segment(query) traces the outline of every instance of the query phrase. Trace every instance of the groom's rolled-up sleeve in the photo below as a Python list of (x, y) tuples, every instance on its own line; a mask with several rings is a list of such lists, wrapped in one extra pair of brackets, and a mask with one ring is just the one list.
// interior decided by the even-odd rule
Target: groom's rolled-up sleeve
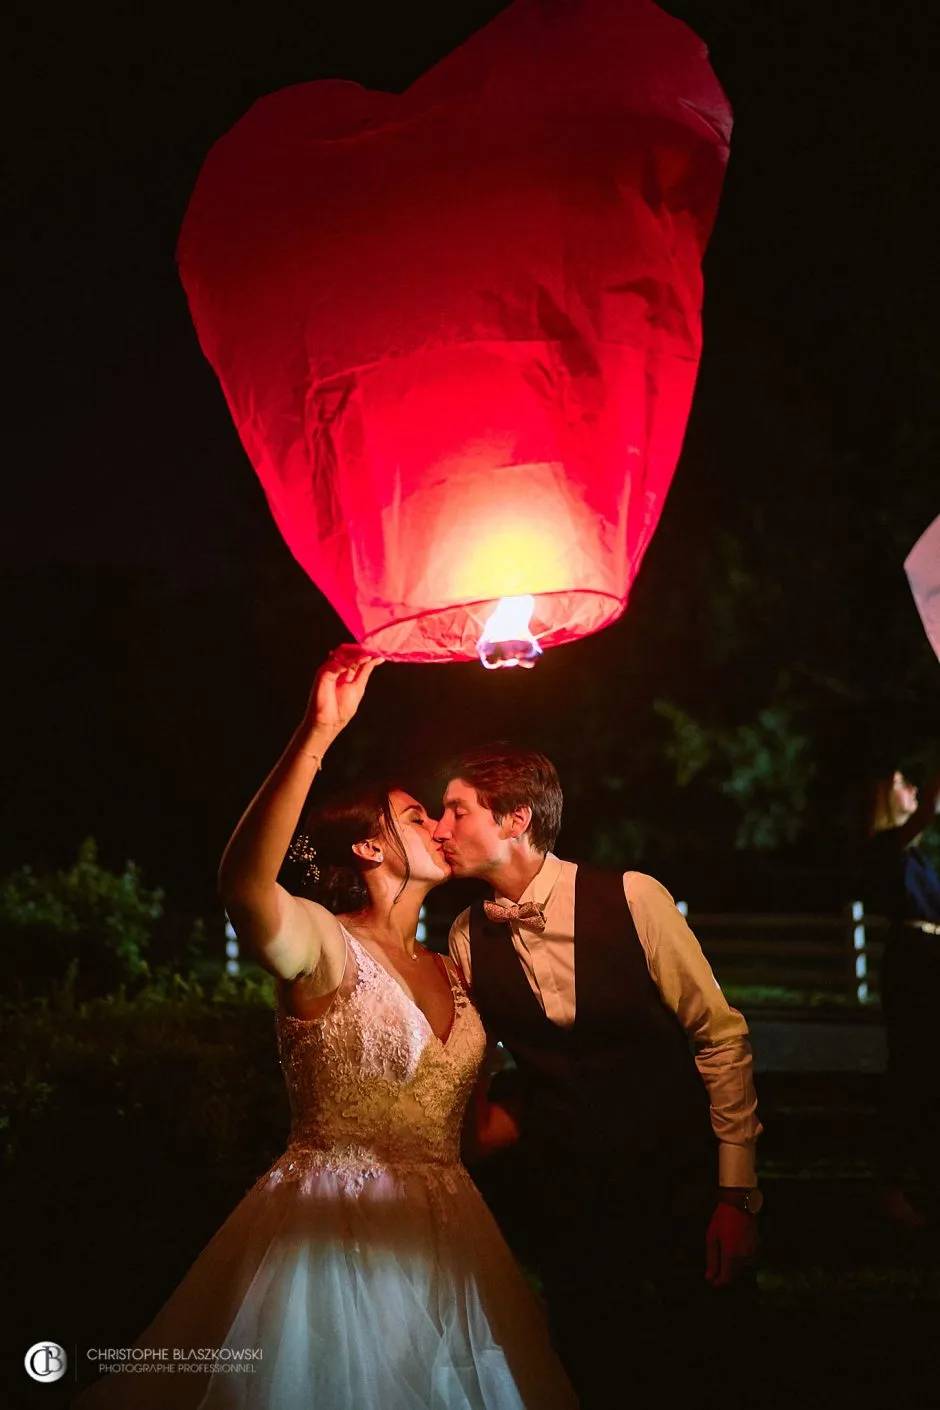
[(694, 1044), (696, 1065), (709, 1094), (712, 1126), (719, 1145), (718, 1184), (726, 1186), (753, 1187), (756, 1183), (755, 1143), (762, 1129), (758, 1116), (753, 1076), (753, 1057), (744, 1016), (728, 1004), (698, 941), (665, 888), (651, 876), (636, 872), (624, 873), (624, 890), (651, 975), (666, 1003)]

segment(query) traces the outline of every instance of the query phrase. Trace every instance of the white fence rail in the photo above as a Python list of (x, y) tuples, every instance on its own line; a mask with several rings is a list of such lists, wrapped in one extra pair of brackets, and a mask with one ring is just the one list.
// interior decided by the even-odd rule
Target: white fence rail
[(880, 968), (888, 922), (882, 916), (866, 915), (862, 901), (849, 901), (840, 914), (700, 914), (681, 902), (678, 909), (686, 916), (722, 986), (753, 986), (831, 994), (836, 1001), (867, 1005), (879, 991)]
[[(841, 914), (773, 913), (706, 913), (693, 911), (684, 900), (676, 903), (697, 937), (722, 987), (779, 989), (818, 996), (829, 994), (835, 1003), (865, 1006), (873, 1002), (880, 991), (880, 968), (888, 922), (879, 915), (866, 915), (862, 901), (847, 902)], [(432, 949), (446, 949), (447, 931), (432, 923), (422, 907), (418, 940), (429, 941)], [(225, 966), (229, 974), (239, 974), (241, 957), (234, 929), (226, 922)]]

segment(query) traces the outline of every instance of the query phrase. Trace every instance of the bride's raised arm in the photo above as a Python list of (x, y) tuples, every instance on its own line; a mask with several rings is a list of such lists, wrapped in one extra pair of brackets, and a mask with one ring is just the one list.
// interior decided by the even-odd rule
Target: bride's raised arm
[(224, 852), (218, 874), (218, 892), (239, 938), (254, 951), (263, 967), (288, 982), (317, 968), (324, 936), (335, 923), (329, 911), (314, 902), (291, 895), (276, 880), (315, 775), (330, 745), (355, 714), (378, 658), (351, 644), (334, 650), (317, 673), (304, 716), (283, 753), (240, 820)]

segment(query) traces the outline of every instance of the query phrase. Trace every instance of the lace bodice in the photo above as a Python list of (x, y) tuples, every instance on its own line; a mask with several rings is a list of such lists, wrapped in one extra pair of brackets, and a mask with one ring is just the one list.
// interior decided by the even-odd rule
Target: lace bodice
[(445, 1040), (436, 1037), (427, 1019), (396, 980), (345, 930), (347, 949), (346, 974), (325, 1016), (316, 1020), (297, 1019), (287, 1013), (279, 999), (276, 1015), (278, 1049), (290, 1101), (292, 1121), (289, 1149), (278, 1163), (281, 1177), (297, 1178), (313, 1169), (328, 1169), (354, 1177), (403, 1164), (453, 1164), (459, 1161), (459, 1135), (464, 1111), (485, 1051), (485, 1034), (478, 1014), (453, 976), (454, 1018)]

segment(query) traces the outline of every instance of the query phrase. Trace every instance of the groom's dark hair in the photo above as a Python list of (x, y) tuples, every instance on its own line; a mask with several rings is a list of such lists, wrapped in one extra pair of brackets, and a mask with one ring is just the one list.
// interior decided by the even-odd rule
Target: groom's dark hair
[(563, 794), (556, 769), (547, 756), (501, 743), (494, 743), (473, 749), (452, 759), (447, 771), (447, 779), (460, 778), (474, 788), (481, 805), (490, 810), (498, 822), (519, 806), (530, 806), (533, 818), (528, 829), (533, 847), (541, 853), (549, 853), (555, 842), (561, 825)]

